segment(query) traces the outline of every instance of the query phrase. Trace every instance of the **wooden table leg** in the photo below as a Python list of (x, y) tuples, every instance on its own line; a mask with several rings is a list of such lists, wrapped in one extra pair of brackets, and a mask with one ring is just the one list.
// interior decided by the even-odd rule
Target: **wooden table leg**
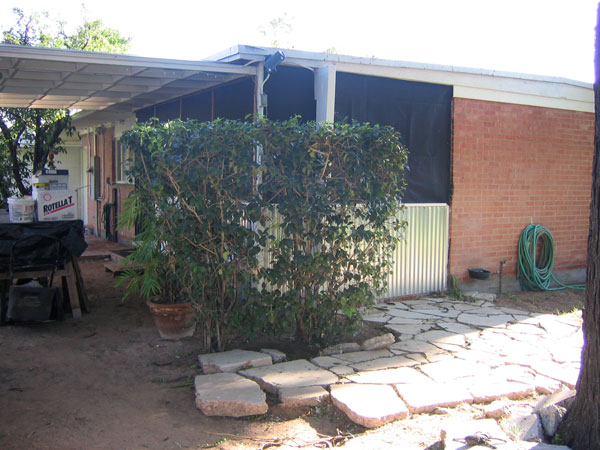
[(89, 311), (88, 304), (89, 304), (86, 291), (85, 292), (84, 282), (78, 262), (78, 258), (72, 255), (72, 262), (76, 278), (76, 283), (78, 290), (80, 305), (83, 312), (88, 313)]
[(76, 281), (76, 276), (72, 261), (70, 261), (65, 267), (67, 271), (67, 282), (69, 294), (69, 298), (74, 319), (77, 320), (82, 320), (82, 315), (80, 306), (79, 297)]

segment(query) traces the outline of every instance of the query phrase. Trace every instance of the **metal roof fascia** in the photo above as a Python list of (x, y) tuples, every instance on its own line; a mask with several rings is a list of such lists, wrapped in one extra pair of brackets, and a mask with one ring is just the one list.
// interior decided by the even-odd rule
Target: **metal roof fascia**
[(256, 75), (256, 68), (251, 66), (240, 66), (222, 62), (192, 61), (153, 58), (116, 54), (101, 53), (72, 50), (57, 49), (0, 44), (0, 58), (19, 58), (33, 60), (68, 62), (83, 64), (98, 64), (168, 69), (226, 73), (250, 75)]
[(252, 59), (270, 54), (275, 51), (282, 50), (286, 56), (286, 60), (282, 63), (297, 63), (315, 68), (331, 63), (344, 63), (348, 69), (350, 65), (367, 66), (376, 66), (388, 68), (400, 68), (418, 69), (452, 73), (462, 73), (466, 74), (508, 78), (566, 84), (592, 89), (594, 84), (566, 78), (531, 74), (454, 66), (403, 61), (374, 58), (359, 57), (329, 53), (304, 51), (293, 49), (283, 49), (242, 45), (237, 45), (210, 57), (230, 62), (239, 59)]

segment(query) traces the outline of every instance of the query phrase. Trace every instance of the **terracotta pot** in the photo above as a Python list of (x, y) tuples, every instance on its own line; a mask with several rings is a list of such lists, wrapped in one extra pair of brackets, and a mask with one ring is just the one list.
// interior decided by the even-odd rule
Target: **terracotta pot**
[(156, 326), (162, 339), (174, 340), (192, 336), (194, 333), (196, 325), (195, 315), (190, 302), (175, 304), (169, 304), (157, 303), (151, 300), (146, 301), (152, 315)]

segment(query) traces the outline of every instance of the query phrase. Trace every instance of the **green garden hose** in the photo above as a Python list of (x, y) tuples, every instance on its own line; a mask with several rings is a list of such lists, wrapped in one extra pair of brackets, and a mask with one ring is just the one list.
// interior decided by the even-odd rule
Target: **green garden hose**
[[(518, 245), (518, 262), (517, 273), (521, 286), (525, 290), (542, 290), (546, 291), (559, 290), (567, 288), (576, 289), (584, 289), (586, 285), (566, 285), (556, 279), (552, 272), (554, 264), (555, 243), (551, 231), (540, 225), (531, 224), (524, 229), (520, 237)], [(538, 240), (540, 240), (539, 250), (541, 254), (537, 255), (538, 247)], [(557, 287), (549, 287), (553, 280)]]

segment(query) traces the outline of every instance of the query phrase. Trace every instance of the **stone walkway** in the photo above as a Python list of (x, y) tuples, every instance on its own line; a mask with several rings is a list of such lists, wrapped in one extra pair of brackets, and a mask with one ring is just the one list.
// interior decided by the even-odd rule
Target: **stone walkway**
[[(501, 398), (517, 399), (534, 394), (550, 394), (561, 390), (574, 388), (579, 371), (582, 338), (580, 313), (559, 315), (536, 314), (495, 306), (492, 296), (482, 294), (472, 302), (461, 302), (443, 298), (431, 298), (379, 304), (365, 315), (365, 321), (380, 324), (393, 335), (381, 338), (383, 348), (366, 350), (357, 346), (336, 347), (340, 352), (346, 348), (357, 351), (315, 357), (309, 361), (301, 360), (265, 365), (265, 353), (235, 351), (219, 355), (221, 366), (214, 355), (200, 355), (200, 363), (206, 372), (237, 372), (241, 379), (250, 380), (248, 415), (265, 409), (266, 404), (256, 388), (277, 396), (285, 406), (314, 406), (329, 400), (355, 423), (371, 428), (418, 413), (427, 413), (441, 407), (450, 407), (463, 403), (488, 403)], [(219, 374), (196, 376), (197, 406), (206, 414), (221, 415), (212, 401), (220, 396), (217, 390)], [(236, 394), (234, 409), (237, 415), (245, 415), (242, 390)], [(224, 377), (224, 393), (229, 383), (244, 383)], [(233, 406), (225, 404), (222, 412), (230, 411)], [(208, 399), (212, 402), (210, 408), (202, 408)]]

